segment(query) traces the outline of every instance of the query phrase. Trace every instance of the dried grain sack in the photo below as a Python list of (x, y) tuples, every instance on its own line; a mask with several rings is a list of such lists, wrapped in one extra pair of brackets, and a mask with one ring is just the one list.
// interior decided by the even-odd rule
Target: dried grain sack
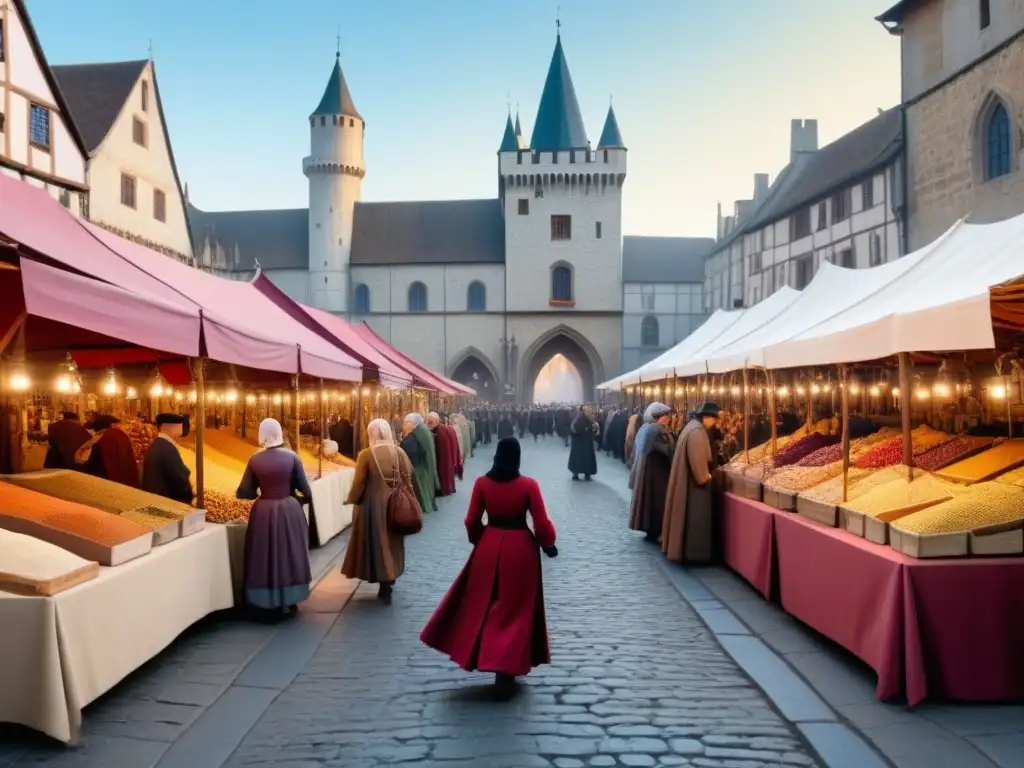
[(856, 497), (845, 506), (856, 511), (875, 517), (926, 504), (935, 504), (948, 500), (961, 491), (955, 484), (947, 482), (924, 473), (920, 473), (909, 483), (905, 477), (882, 484)]
[(987, 482), (972, 486), (964, 492), (950, 500), (906, 516), (892, 523), (892, 527), (905, 532), (921, 534), (962, 533), (987, 526), (1014, 522), (1024, 518), (1024, 488), (992, 482)]

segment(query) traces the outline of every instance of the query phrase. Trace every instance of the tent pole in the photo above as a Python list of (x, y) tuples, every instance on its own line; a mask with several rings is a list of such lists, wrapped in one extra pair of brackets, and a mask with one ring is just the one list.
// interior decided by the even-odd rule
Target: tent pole
[(773, 460), (777, 450), (777, 407), (775, 387), (775, 373), (772, 371), (766, 371), (768, 384), (769, 402), (769, 414), (771, 430), (771, 439), (770, 450)]
[(748, 370), (745, 364), (743, 371), (743, 431), (745, 458), (745, 463), (749, 465), (749, 443), (750, 431), (749, 427), (750, 419), (750, 399), (748, 385)]
[(843, 476), (842, 499), (844, 503), (848, 500), (848, 478), (850, 462), (849, 400), (849, 390), (847, 370), (847, 366), (843, 364), (840, 368), (842, 437), (842, 468)]
[(204, 452), (206, 409), (206, 399), (204, 373), (204, 358), (200, 357), (195, 360), (195, 371), (197, 398), (196, 403), (196, 439), (195, 443), (196, 457), (196, 503), (198, 509), (205, 509), (205, 467)]
[(901, 420), (903, 444), (903, 463), (906, 467), (908, 483), (913, 481), (913, 452), (911, 418), (911, 407), (913, 394), (911, 390), (911, 378), (909, 354), (901, 351), (898, 355)]

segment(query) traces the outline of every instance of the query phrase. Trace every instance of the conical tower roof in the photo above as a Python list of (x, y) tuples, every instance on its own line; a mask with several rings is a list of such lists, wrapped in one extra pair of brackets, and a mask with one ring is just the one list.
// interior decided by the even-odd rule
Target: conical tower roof
[(363, 119), (355, 107), (340, 64), (340, 52), (336, 57), (335, 64), (320, 102), (312, 116), (325, 115), (343, 115)]
[(558, 35), (541, 98), (530, 146), (535, 151), (546, 151), (587, 148), (588, 142), (585, 127), (559, 34)]
[(520, 149), (510, 114), (507, 119), (502, 141), (498, 152), (505, 152), (516, 151)]
[(625, 148), (624, 144), (614, 111), (613, 107), (610, 105), (598, 145), (598, 149), (611, 148)]

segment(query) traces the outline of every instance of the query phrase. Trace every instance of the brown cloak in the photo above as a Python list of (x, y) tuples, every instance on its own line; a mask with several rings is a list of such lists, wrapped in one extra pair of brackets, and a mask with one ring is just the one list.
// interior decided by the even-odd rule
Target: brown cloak
[(627, 466), (631, 468), (633, 461), (633, 451), (635, 439), (638, 428), (639, 415), (634, 414), (629, 417), (628, 424), (626, 431), (624, 449), (624, 459)]
[(629, 529), (645, 532), (649, 540), (657, 540), (661, 533), (663, 516), (674, 447), (671, 438), (662, 425), (652, 424), (658, 431), (652, 439), (649, 451), (635, 458), (633, 496), (630, 510)]
[(675, 562), (706, 563), (712, 559), (712, 476), (711, 472), (712, 452), (708, 434), (701, 421), (692, 419), (684, 428), (678, 439), (670, 473), (662, 529), (662, 549), (669, 560)]

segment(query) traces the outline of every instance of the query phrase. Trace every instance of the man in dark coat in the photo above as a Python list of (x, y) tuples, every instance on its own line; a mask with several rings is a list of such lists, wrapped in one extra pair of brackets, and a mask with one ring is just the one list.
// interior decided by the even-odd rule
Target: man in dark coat
[(175, 442), (185, 432), (186, 418), (175, 414), (165, 413), (157, 416), (156, 425), (159, 431), (157, 438), (152, 441), (144, 456), (143, 463), (142, 490), (186, 504), (191, 504), (194, 496), (189, 470), (182, 458)]
[(60, 420), (49, 425), (48, 432), (49, 447), (44, 462), (44, 468), (51, 469), (76, 469), (75, 452), (91, 439), (91, 435), (85, 427), (80, 423), (78, 414), (71, 412), (65, 412)]

